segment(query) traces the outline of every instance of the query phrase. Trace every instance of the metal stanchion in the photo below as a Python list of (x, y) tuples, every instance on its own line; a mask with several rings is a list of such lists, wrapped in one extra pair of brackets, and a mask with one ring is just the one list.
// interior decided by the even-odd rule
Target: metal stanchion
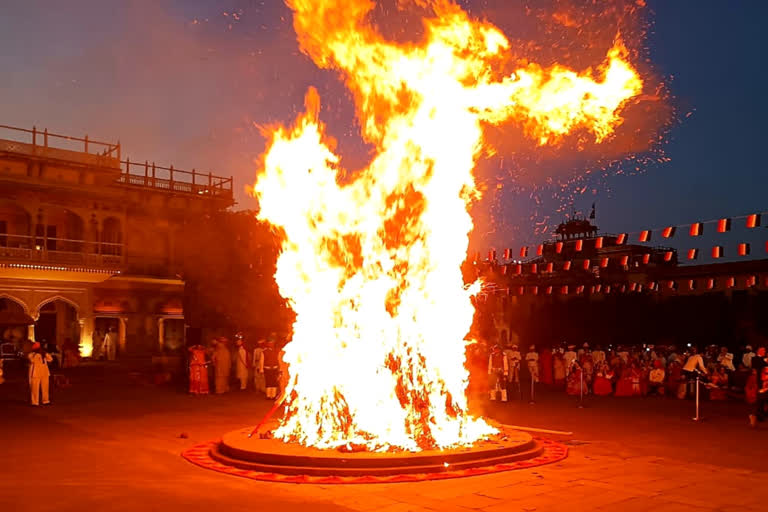
[(695, 417), (691, 419), (694, 421), (701, 421), (701, 418), (699, 414), (699, 408), (700, 400), (699, 393), (700, 375), (697, 371), (696, 377), (696, 381), (695, 386), (696, 384), (695, 395)]

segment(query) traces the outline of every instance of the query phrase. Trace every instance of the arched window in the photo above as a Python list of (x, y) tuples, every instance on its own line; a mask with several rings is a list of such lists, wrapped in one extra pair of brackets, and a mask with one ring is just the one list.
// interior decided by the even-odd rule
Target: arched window
[(102, 246), (102, 254), (113, 255), (121, 255), (122, 251), (122, 232), (120, 220), (114, 217), (108, 217), (103, 221), (103, 225), (101, 238)]

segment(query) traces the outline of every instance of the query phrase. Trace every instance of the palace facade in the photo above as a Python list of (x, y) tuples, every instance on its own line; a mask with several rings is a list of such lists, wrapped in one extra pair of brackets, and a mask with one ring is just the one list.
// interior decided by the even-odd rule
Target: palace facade
[(185, 230), (206, 215), (233, 206), (232, 179), (121, 159), (120, 145), (26, 129), (0, 126), (0, 333), (5, 341), (19, 345), (26, 339), (63, 344), (66, 339), (79, 340), (83, 356), (91, 355), (94, 337), (98, 340), (110, 327), (119, 333), (118, 357), (155, 354), (183, 347), (185, 334), (179, 240)]

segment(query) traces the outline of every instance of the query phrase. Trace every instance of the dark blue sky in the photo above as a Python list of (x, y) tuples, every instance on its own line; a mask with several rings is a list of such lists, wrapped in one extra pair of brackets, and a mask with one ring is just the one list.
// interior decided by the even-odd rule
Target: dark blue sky
[[(253, 160), (264, 148), (254, 124), (293, 120), (308, 85), (317, 85), (324, 103), (323, 115), (340, 141), (340, 152), (362, 155), (345, 92), (332, 72), (318, 70), (297, 50), (288, 9), (278, 0), (181, 1), (139, 2), (70, 0), (65, 5), (58, 1), (14, 0), (0, 3), (2, 90), (0, 124), (46, 127), (59, 133), (85, 134), (108, 141), (120, 139), (128, 157), (235, 176), (240, 207), (254, 206), (242, 189), (255, 178)], [(673, 124), (663, 150), (670, 162), (644, 167), (639, 175), (619, 175), (588, 182), (598, 192), (579, 197), (573, 208), (587, 211), (596, 200), (600, 227), (611, 232), (629, 231), (768, 209), (763, 195), (768, 182), (763, 171), (763, 125), (767, 117), (763, 52), (768, 48), (763, 24), (768, 14), (768, 1), (664, 1), (648, 1), (654, 14), (647, 42), (655, 72), (665, 77), (681, 122)], [(530, 220), (531, 201), (528, 189), (513, 193), (511, 185), (499, 199), (503, 206), (493, 213), (495, 230), (486, 225), (475, 238), (475, 246), (516, 245), (538, 241), (532, 227), (547, 210), (555, 223), (560, 215), (553, 212), (560, 204), (550, 191), (537, 192), (543, 202), (535, 219)], [(515, 1), (465, 2), (475, 14), (486, 14), (491, 20)]]

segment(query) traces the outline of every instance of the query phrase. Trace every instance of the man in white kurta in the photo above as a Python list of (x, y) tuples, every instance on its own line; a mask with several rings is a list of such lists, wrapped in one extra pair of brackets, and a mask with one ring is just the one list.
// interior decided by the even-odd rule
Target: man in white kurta
[(235, 361), (236, 377), (240, 385), (240, 390), (244, 390), (247, 388), (248, 374), (247, 352), (241, 336), (236, 339)]
[(39, 343), (32, 344), (32, 350), (28, 355), (29, 363), (28, 376), (31, 394), (31, 404), (34, 406), (40, 406), (40, 396), (42, 393), (42, 403), (45, 405), (50, 403), (49, 394), (49, 388), (50, 372), (47, 364), (53, 360), (51, 355), (42, 351)]
[(533, 382), (539, 382), (539, 355), (536, 349), (535, 345), (530, 345), (529, 350), (526, 354), (525, 358), (528, 370), (532, 378)]
[(110, 327), (107, 333), (104, 338), (104, 351), (106, 352), (106, 356), (107, 360), (112, 361), (116, 360), (116, 350), (118, 342), (118, 335), (114, 327)]
[(259, 339), (253, 353), (252, 366), (254, 369), (254, 385), (256, 390), (263, 393), (266, 389), (263, 368), (263, 359), (264, 349), (266, 341), (263, 339)]

